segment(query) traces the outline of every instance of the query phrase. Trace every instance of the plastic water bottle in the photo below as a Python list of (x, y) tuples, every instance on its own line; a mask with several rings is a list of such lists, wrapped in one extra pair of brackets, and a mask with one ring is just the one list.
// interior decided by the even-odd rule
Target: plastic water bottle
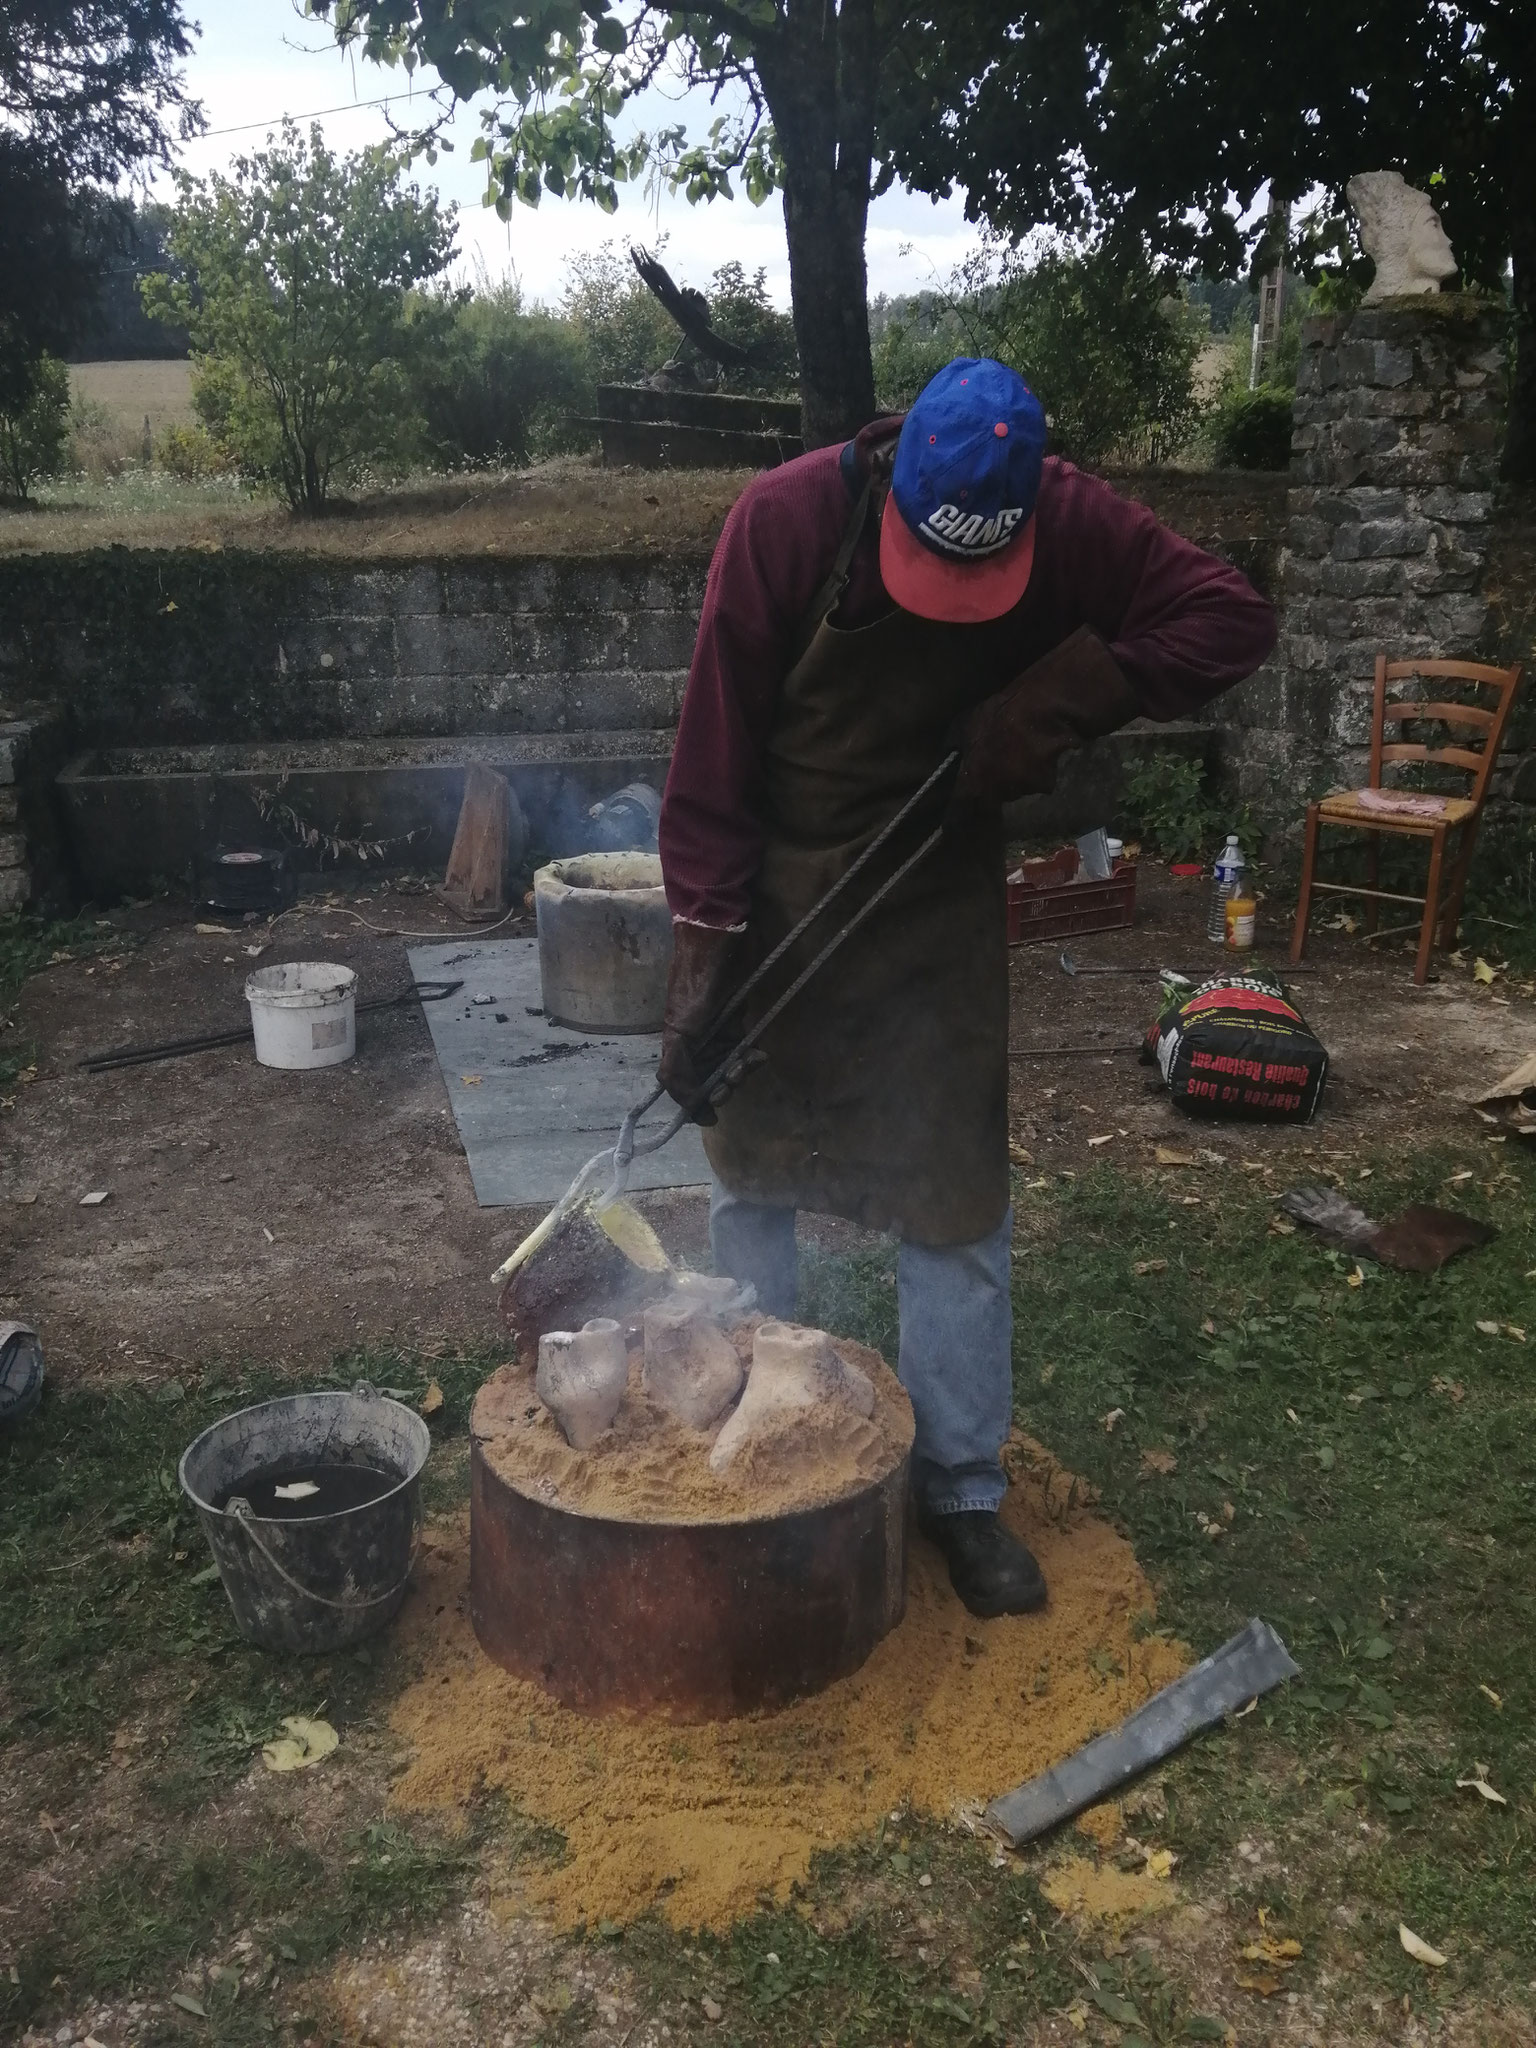
[(1225, 946), (1227, 942), (1226, 905), (1228, 899), (1236, 895), (1242, 883), (1245, 867), (1237, 834), (1229, 834), (1223, 851), (1215, 864), (1208, 917), (1207, 936), (1209, 941)]

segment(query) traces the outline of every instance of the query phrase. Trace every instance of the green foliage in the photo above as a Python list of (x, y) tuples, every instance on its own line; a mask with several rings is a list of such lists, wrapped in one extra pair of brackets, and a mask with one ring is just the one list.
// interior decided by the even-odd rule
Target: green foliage
[(279, 143), (234, 163), (232, 177), (179, 178), (180, 204), (166, 236), (179, 273), (144, 280), (146, 310), (187, 326), (198, 363), (196, 402), (205, 426), (233, 453), (246, 473), (280, 485), (295, 509), (320, 510), (338, 473), (408, 454), (420, 428), (409, 394), (412, 367), (438, 344), (452, 317), (447, 303), (418, 304), (407, 318), (406, 294), (441, 273), (453, 256), (453, 226), (435, 198), (403, 183), (400, 160), (381, 148), (336, 158), (314, 127), (307, 142), (289, 122)]
[[(510, 281), (484, 286), (473, 295), (447, 294), (448, 323), (436, 347), (418, 356), (412, 396), (423, 418), (425, 447), (433, 460), (441, 464), (508, 462), (517, 465), (580, 443), (584, 435), (567, 424), (570, 415), (590, 412), (592, 375), (586, 337), (578, 326), (539, 307), (526, 308), (518, 285)], [(445, 300), (426, 301), (427, 315), (434, 320)]]
[(587, 350), (595, 383), (639, 383), (672, 354), (679, 338), (678, 330), (655, 297), (645, 288), (619, 244), (610, 241), (596, 251), (575, 253), (568, 259), (560, 304), (562, 313), (576, 328)]
[(228, 472), (231, 466), (228, 451), (200, 424), (173, 423), (164, 429), (154, 449), (154, 458), (157, 465), (183, 483), (197, 483)]
[(1123, 825), (1149, 849), (1169, 860), (1200, 859), (1235, 830), (1251, 860), (1261, 830), (1250, 805), (1233, 806), (1211, 793), (1204, 763), (1199, 757), (1158, 750), (1135, 762), (1126, 773), (1121, 805)]
[(70, 435), (70, 383), (67, 365), (52, 356), (42, 355), (31, 367), (28, 396), (9, 411), (0, 410), (0, 496), (25, 501), (36, 482), (61, 472)]
[(1205, 332), (1205, 319), (1168, 292), (1168, 282), (1141, 247), (1118, 248), (1106, 242), (1080, 249), (1054, 249), (1032, 260), (992, 242), (954, 273), (948, 289), (883, 311), (876, 351), (876, 386), (884, 403), (903, 406), (938, 368), (958, 354), (987, 355), (1013, 365), (1040, 396), (1049, 418), (1053, 449), (1091, 467), (1113, 460), (1155, 462), (1186, 441), (1195, 424), (1194, 367)]
[(752, 351), (753, 364), (730, 372), (721, 387), (729, 391), (758, 396), (792, 396), (799, 373), (793, 320), (773, 305), (767, 294), (766, 271), (760, 267), (750, 278), (738, 261), (731, 260), (714, 271), (708, 296), (710, 324), (718, 335)]
[(1211, 435), (1217, 461), (1223, 466), (1251, 470), (1284, 470), (1289, 466), (1292, 428), (1293, 391), (1266, 384), (1251, 390), (1236, 390), (1222, 394), (1213, 413)]

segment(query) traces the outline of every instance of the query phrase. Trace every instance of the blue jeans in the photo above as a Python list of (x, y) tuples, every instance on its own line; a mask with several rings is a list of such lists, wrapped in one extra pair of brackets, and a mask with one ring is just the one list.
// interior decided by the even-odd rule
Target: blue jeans
[[(931, 1515), (998, 1508), (1006, 1484), (999, 1457), (1012, 1420), (1010, 1255), (1013, 1217), (1010, 1206), (997, 1230), (973, 1244), (937, 1248), (903, 1242), (898, 1252), (899, 1376), (913, 1404), (917, 1424), (912, 1466), (918, 1509)], [(798, 1266), (793, 1208), (757, 1204), (732, 1195), (715, 1180), (710, 1203), (711, 1245), (716, 1271), (756, 1287), (759, 1306), (769, 1316), (792, 1320), (796, 1309)]]

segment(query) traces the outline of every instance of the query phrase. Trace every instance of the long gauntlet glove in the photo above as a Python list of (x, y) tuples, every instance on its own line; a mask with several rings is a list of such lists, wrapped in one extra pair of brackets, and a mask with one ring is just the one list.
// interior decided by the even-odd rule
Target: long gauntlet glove
[(1051, 791), (1062, 754), (1121, 727), (1139, 714), (1137, 695), (1099, 635), (1086, 626), (1077, 630), (1003, 689), (974, 707), (960, 728), (961, 763), (952, 794), (950, 817), (954, 822), (1022, 796)]

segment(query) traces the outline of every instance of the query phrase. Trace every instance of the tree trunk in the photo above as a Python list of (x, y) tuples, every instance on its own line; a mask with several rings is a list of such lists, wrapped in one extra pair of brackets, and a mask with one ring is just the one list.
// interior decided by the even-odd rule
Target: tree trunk
[(808, 449), (847, 439), (874, 416), (876, 410), (868, 318), (865, 236), (870, 190), (877, 65), (872, 0), (844, 0), (837, 10), (826, 0), (790, 0), (783, 33), (757, 50), (757, 67), (784, 159), (784, 211), (790, 270), (792, 313), (800, 361), (803, 436)]

